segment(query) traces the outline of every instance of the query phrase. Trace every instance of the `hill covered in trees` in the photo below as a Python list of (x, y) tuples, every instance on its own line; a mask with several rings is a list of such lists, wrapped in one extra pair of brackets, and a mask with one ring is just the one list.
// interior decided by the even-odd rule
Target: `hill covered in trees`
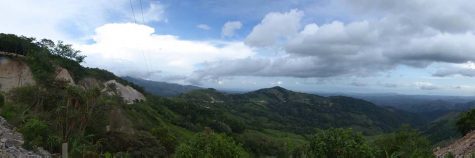
[(203, 89), (200, 87), (189, 85), (183, 85), (171, 83), (154, 81), (146, 80), (138, 78), (130, 77), (131, 76), (126, 76), (121, 78), (138, 85), (144, 88), (145, 91), (154, 95), (162, 96), (166, 97), (175, 96), (195, 90), (199, 89)]
[(179, 99), (196, 104), (211, 110), (225, 111), (234, 117), (241, 118), (249, 126), (254, 126), (262, 128), (268, 128), (285, 131), (303, 134), (313, 132), (315, 128), (346, 127), (350, 127), (362, 132), (367, 135), (371, 135), (394, 130), (398, 128), (403, 124), (411, 124), (415, 126), (423, 123), (417, 116), (406, 112), (380, 107), (366, 101), (342, 96), (326, 97), (310, 94), (295, 92), (279, 87), (272, 87), (242, 94), (228, 94), (219, 92), (213, 89), (198, 90), (178, 96)]

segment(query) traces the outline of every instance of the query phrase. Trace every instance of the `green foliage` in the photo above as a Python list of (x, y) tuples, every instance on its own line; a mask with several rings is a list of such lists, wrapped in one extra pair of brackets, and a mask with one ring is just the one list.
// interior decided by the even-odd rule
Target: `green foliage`
[(29, 149), (34, 149), (32, 148), (43, 146), (47, 146), (47, 140), (49, 132), (49, 129), (47, 123), (39, 120), (37, 119), (30, 119), (26, 121), (26, 123), (20, 128), (20, 132), (23, 134), (25, 141), (25, 147)]
[(4, 51), (24, 55), (26, 56), (26, 60), (31, 70), (36, 81), (46, 86), (54, 80), (54, 75), (57, 65), (67, 69), (72, 72), (74, 79), (78, 79), (84, 76), (85, 72), (83, 67), (78, 64), (84, 62), (85, 56), (80, 54), (80, 51), (74, 50), (70, 44), (65, 44), (61, 40), (56, 43), (52, 41), (47, 39), (43, 39), (39, 41), (33, 38), (29, 38), (22, 36), (18, 36), (10, 34), (0, 34), (0, 51)]
[(74, 136), (70, 138), (68, 142), (69, 146), (70, 154), (73, 157), (98, 157), (98, 152), (101, 144), (98, 142), (94, 143), (94, 135), (74, 135)]
[(8, 120), (10, 121), (8, 122), (15, 123), (22, 122), (23, 120), (22, 121), (23, 116), (21, 116), (23, 112), (23, 106), (12, 106), (9, 104), (7, 104), (1, 108), (1, 113), (0, 111), (1, 116)]
[(472, 109), (472, 110), (462, 113), (459, 118), (456, 124), (458, 131), (464, 135), (475, 129), (475, 109)]
[(54, 80), (55, 68), (53, 64), (51, 63), (48, 52), (43, 49), (40, 50), (33, 53), (28, 53), (27, 58), (26, 56), (26, 61), (28, 65), (29, 66), (35, 80), (36, 81), (42, 85), (47, 86), (53, 82)]
[(219, 121), (215, 120), (211, 122), (208, 126), (215, 131), (221, 133), (226, 133), (228, 134), (232, 132), (232, 130), (230, 126), (229, 127), (226, 123)]
[(230, 127), (233, 133), (243, 133), (246, 128), (246, 126), (244, 122), (242, 120), (236, 119), (227, 118), (224, 122)]
[(301, 134), (310, 134), (314, 132), (314, 128), (349, 127), (361, 132), (366, 135), (373, 135), (394, 130), (404, 123), (418, 123), (417, 116), (394, 110), (388, 110), (366, 101), (347, 97), (325, 97), (286, 90), (280, 87), (269, 88), (242, 94), (231, 94), (221, 93), (212, 89), (203, 89), (184, 94), (178, 97), (187, 104), (173, 105), (167, 106), (172, 110), (186, 117), (187, 122), (191, 122), (193, 126), (188, 124), (187, 127), (196, 127), (196, 125), (210, 125), (215, 120), (225, 123), (232, 128), (238, 126), (236, 134), (243, 131), (239, 129), (239, 124), (232, 124), (235, 122), (226, 120), (230, 118), (239, 122), (247, 129), (272, 129)]
[(354, 133), (352, 129), (335, 128), (331, 128), (327, 130), (322, 130), (318, 132), (310, 139), (310, 143), (308, 147), (308, 157), (333, 158), (341, 158), (364, 157), (374, 157), (374, 151), (366, 141), (364, 137), (359, 133)]
[(238, 136), (237, 136), (236, 140), (242, 143), (244, 148), (251, 153), (253, 157), (290, 157), (294, 149), (300, 147), (306, 142), (303, 137), (290, 133), (283, 132), (274, 130), (265, 130), (259, 131), (251, 130), (247, 130)]
[(455, 158), (454, 154), (451, 152), (450, 152), (443, 157), (445, 158)]
[(378, 148), (378, 157), (397, 157), (403, 158), (408, 157), (429, 158), (433, 157), (432, 152), (431, 145), (428, 139), (420, 134), (416, 129), (412, 129), (408, 126), (402, 126), (399, 130), (393, 133), (381, 135), (374, 141), (374, 145)]
[(32, 106), (36, 104), (38, 104), (38, 102), (44, 95), (44, 91), (42, 90), (37, 86), (23, 86), (25, 87), (21, 87), (13, 89), (9, 92), (9, 97), (14, 103), (18, 104), (22, 104), (30, 106)]
[(56, 55), (65, 58), (73, 60), (79, 63), (83, 62), (83, 61), (86, 56), (80, 55), (80, 51), (79, 50), (75, 50), (73, 49), (71, 44), (64, 44), (64, 42), (60, 41), (58, 41), (56, 45), (52, 42), (47, 42), (50, 44), (46, 46), (48, 46), (50, 51), (53, 55)]
[(433, 121), (424, 128), (423, 129), (423, 135), (427, 136), (428, 139), (433, 143), (440, 144), (438, 145), (444, 146), (443, 144), (448, 142), (452, 139), (454, 139), (458, 138), (462, 136), (460, 132), (459, 133), (456, 124), (458, 120), (460, 112), (451, 112), (441, 117), (434, 121)]
[(132, 157), (163, 157), (170, 156), (172, 153), (168, 153), (164, 146), (161, 144), (160, 140), (157, 139), (149, 133), (144, 131), (141, 131), (133, 134), (129, 133), (115, 132), (110, 132), (100, 137), (104, 139), (101, 144), (102, 145), (101, 149), (113, 153), (117, 153), (113, 155), (117, 156), (116, 154), (122, 152), (126, 152)]
[(128, 85), (132, 87), (138, 91), (142, 93), (146, 93), (145, 92), (142, 87), (136, 85), (128, 81), (116, 76), (112, 73), (106, 70), (101, 69), (97, 68), (83, 68), (80, 70), (84, 71), (82, 76), (89, 76), (93, 77), (98, 80), (105, 81), (111, 80), (115, 80), (120, 83), (124, 85)]
[(194, 138), (187, 142), (182, 144), (177, 148), (176, 155), (177, 158), (193, 158), (197, 157), (208, 158), (224, 158), (222, 157), (231, 158), (235, 158), (250, 157), (243, 148), (231, 138), (223, 134), (215, 134), (210, 131), (206, 131), (203, 133), (197, 134)]
[(163, 144), (166, 149), (168, 153), (174, 153), (175, 151), (175, 147), (177, 143), (177, 140), (175, 136), (171, 134), (169, 130), (165, 128), (153, 128), (150, 133), (159, 140), (161, 144)]
[(29, 52), (31, 52), (39, 49), (39, 48), (35, 43), (34, 44), (35, 40), (34, 38), (30, 38), (23, 36), (17, 36), (13, 34), (8, 34), (0, 33), (0, 51), (2, 51), (20, 54), (21, 55), (25, 55)]

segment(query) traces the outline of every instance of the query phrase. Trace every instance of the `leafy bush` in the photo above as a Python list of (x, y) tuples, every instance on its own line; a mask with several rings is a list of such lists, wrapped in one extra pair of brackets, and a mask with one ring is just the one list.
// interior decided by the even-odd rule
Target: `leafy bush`
[(250, 130), (250, 131), (245, 132), (237, 137), (238, 141), (243, 143), (244, 148), (251, 153), (253, 157), (288, 157), (292, 153), (289, 149), (289, 142), (276, 139), (275, 137), (270, 136), (270, 133), (263, 133), (255, 131)]
[(127, 152), (130, 156), (127, 157), (166, 157), (172, 154), (167, 152), (165, 148), (158, 139), (156, 139), (151, 135), (147, 132), (138, 132), (133, 134), (129, 134), (117, 132), (110, 132), (102, 136), (104, 139), (102, 143), (102, 150), (114, 153), (114, 157), (121, 157), (116, 154), (123, 152)]
[(377, 157), (400, 157), (402, 158), (409, 157), (428, 158), (433, 157), (432, 152), (431, 145), (428, 139), (420, 134), (417, 130), (412, 129), (408, 126), (402, 126), (399, 130), (393, 133), (382, 135), (374, 141), (374, 145), (378, 148), (378, 152)]
[(33, 50), (36, 50), (40, 48), (34, 43), (35, 39), (34, 38), (30, 38), (23, 36), (17, 36), (13, 34), (8, 34), (0, 33), (0, 51), (2, 51), (20, 54), (21, 55), (25, 55)]
[(215, 120), (213, 121), (209, 124), (209, 126), (210, 128), (217, 132), (222, 133), (226, 133), (228, 134), (232, 132), (232, 130), (230, 126), (225, 123), (220, 121)]
[(215, 134), (209, 130), (202, 133), (198, 134), (192, 139), (186, 143), (181, 144), (176, 151), (176, 158), (192, 158), (196, 157), (209, 158), (234, 158), (249, 157), (248, 153), (242, 148), (240, 144), (236, 143), (232, 138), (227, 136), (223, 134)]
[(467, 112), (462, 113), (459, 118), (456, 124), (458, 131), (464, 135), (475, 129), (475, 109), (474, 109)]
[(172, 136), (170, 132), (168, 129), (164, 128), (153, 128), (150, 133), (159, 140), (161, 144), (163, 144), (167, 151), (167, 152), (172, 153), (175, 151), (175, 147), (177, 143), (176, 137), (173, 134)]
[(25, 140), (25, 144), (24, 144), (26, 148), (31, 149), (35, 147), (43, 146), (47, 146), (47, 142), (49, 131), (48, 125), (44, 122), (40, 120), (36, 119), (30, 119), (26, 121), (26, 122), (20, 129), (20, 131), (23, 135)]
[(374, 157), (374, 151), (366, 141), (362, 134), (353, 132), (354, 131), (350, 129), (336, 128), (331, 128), (327, 130), (322, 130), (318, 132), (311, 138), (310, 143), (308, 147), (308, 157), (334, 158), (341, 158), (364, 157)]

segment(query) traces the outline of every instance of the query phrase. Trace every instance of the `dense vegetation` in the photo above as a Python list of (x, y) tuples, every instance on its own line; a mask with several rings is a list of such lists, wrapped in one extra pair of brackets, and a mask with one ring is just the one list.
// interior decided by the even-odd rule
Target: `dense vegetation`
[[(53, 153), (59, 153), (61, 143), (68, 142), (73, 157), (125, 156), (134, 157), (264, 157), (268, 156), (287, 157), (432, 157), (430, 142), (416, 130), (406, 128), (398, 129), (403, 123), (418, 126), (424, 122), (413, 114), (377, 106), (367, 101), (342, 96), (327, 97), (290, 91), (279, 87), (275, 87), (242, 94), (228, 94), (219, 92), (213, 89), (200, 89), (175, 97), (167, 98), (146, 94), (146, 100), (129, 105), (115, 92), (113, 87), (106, 87), (101, 83), (113, 79), (144, 92), (141, 88), (107, 71), (93, 68), (85, 68), (79, 64), (85, 59), (80, 53), (62, 42), (55, 43), (49, 40), (39, 40), (0, 33), (0, 50), (26, 55), (23, 60), (29, 65), (38, 84), (33, 86), (21, 87), (5, 93), (5, 99), (0, 95), (0, 114), (20, 130), (25, 138), (25, 147), (31, 150), (41, 146)], [(76, 83), (72, 85), (65, 82), (54, 80), (54, 74), (58, 66), (69, 70)]]
[(197, 134), (190, 140), (178, 146), (176, 154), (176, 158), (192, 158), (196, 157), (211, 158), (222, 158), (224, 157), (229, 158), (233, 158), (249, 157), (248, 153), (241, 147), (241, 145), (236, 143), (232, 138), (227, 136), (224, 134), (215, 134), (210, 130), (206, 130), (205, 132)]
[(391, 133), (378, 136), (374, 141), (374, 143), (377, 148), (377, 157), (403, 157), (401, 158), (408, 157), (432, 157), (432, 150), (430, 142), (427, 138), (423, 136), (417, 131), (407, 126), (402, 126), (398, 131)]
[(475, 109), (471, 110), (461, 114), (457, 122), (456, 121), (457, 128), (462, 135), (464, 135), (475, 129)]

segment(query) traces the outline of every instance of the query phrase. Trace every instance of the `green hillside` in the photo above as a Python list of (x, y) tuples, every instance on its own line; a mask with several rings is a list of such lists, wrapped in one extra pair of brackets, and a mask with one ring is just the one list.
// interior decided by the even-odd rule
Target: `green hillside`
[(411, 124), (415, 125), (421, 123), (416, 116), (401, 111), (385, 109), (363, 100), (340, 96), (330, 97), (323, 97), (315, 95), (290, 91), (280, 87), (273, 87), (243, 94), (224, 94), (212, 89), (194, 91), (177, 97), (188, 102), (198, 104), (211, 110), (227, 111), (228, 114), (242, 119), (249, 126), (274, 129), (302, 134), (313, 133), (315, 128), (346, 127), (350, 127), (362, 132), (367, 135), (371, 135), (394, 130), (403, 124)]

